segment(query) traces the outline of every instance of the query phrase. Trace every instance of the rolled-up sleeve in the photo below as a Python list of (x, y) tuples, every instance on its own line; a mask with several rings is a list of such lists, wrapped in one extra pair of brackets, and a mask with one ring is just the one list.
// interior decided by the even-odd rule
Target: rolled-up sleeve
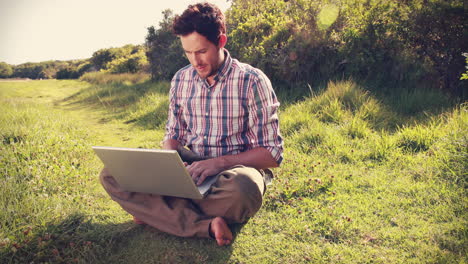
[(281, 136), (279, 126), (278, 109), (280, 104), (275, 94), (270, 81), (263, 73), (262, 73), (252, 80), (248, 96), (249, 104), (249, 127), (250, 131), (247, 135), (249, 139), (251, 148), (262, 147), (268, 150), (279, 166), (283, 159), (283, 140)]
[(179, 92), (180, 94), (179, 84), (180, 80), (176, 74), (171, 82), (171, 86), (169, 96), (169, 103), (168, 120), (166, 124), (166, 127), (164, 140), (171, 139), (177, 140), (179, 142), (185, 146), (186, 142), (187, 125), (184, 119), (183, 112), (183, 107), (179, 101)]

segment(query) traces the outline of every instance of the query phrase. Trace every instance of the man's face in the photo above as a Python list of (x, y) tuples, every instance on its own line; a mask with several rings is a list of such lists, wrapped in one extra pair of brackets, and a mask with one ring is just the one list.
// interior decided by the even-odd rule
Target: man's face
[(180, 36), (182, 46), (188, 59), (197, 72), (203, 79), (208, 78), (213, 76), (224, 61), (223, 52), (219, 50), (222, 48), (221, 45), (216, 46), (205, 37), (197, 32), (194, 32), (184, 36)]

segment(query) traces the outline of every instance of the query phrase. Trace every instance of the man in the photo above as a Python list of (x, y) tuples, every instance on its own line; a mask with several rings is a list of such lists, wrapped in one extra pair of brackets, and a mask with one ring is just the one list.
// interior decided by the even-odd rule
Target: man
[(177, 150), (184, 160), (188, 162), (187, 168), (195, 183), (199, 185), (209, 176), (216, 176), (217, 180), (203, 199), (197, 200), (122, 191), (105, 168), (101, 174), (101, 182), (111, 197), (133, 216), (136, 223), (145, 223), (165, 232), (184, 237), (193, 236), (215, 238), (219, 246), (231, 244), (233, 237), (228, 224), (244, 222), (259, 210), (265, 188), (264, 177), (268, 168), (277, 167), (282, 161), (282, 139), (280, 135), (277, 111), (279, 103), (268, 79), (260, 70), (231, 58), (229, 52), (224, 48), (227, 42), (226, 29), (223, 13), (215, 6), (208, 3), (189, 5), (182, 15), (175, 18), (173, 28), (175, 34), (179, 37), (190, 64), (177, 72), (171, 82), (169, 114), (163, 148)]

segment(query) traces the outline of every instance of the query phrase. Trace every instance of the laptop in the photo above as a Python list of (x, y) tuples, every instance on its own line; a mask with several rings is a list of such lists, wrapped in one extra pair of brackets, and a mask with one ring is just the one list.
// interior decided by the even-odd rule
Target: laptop
[(195, 199), (202, 199), (210, 187), (216, 180), (217, 177), (209, 177), (199, 186), (196, 185), (186, 169), (181, 158), (176, 150), (145, 149), (135, 148), (121, 148), (115, 147), (93, 146), (93, 149), (120, 186), (124, 191), (139, 192)]

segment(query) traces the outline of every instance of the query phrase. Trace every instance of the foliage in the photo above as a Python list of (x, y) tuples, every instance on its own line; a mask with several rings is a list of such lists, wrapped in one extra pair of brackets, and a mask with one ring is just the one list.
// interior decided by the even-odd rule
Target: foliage
[(78, 72), (75, 68), (69, 67), (59, 70), (56, 74), (56, 79), (76, 79), (80, 77), (80, 76)]
[(331, 79), (351, 76), (356, 79), (377, 81), (391, 86), (404, 83), (424, 84), (425, 87), (443, 88), (457, 95), (461, 95), (462, 83), (458, 81), (464, 63), (459, 55), (468, 48), (466, 39), (468, 19), (462, 1), (458, 0), (444, 1), (440, 0), (424, 1), (420, 0), (400, 1), (388, 1), (378, 0), (372, 1), (350, 0), (331, 1), (305, 0), (288, 1), (278, 0), (255, 1), (247, 0), (233, 0), (231, 9), (227, 11), (229, 40), (228, 47), (233, 55), (241, 60), (261, 68), (274, 80), (290, 83), (307, 83), (316, 84)]
[(13, 73), (13, 69), (12, 66), (4, 62), (0, 62), (0, 78), (6, 78), (10, 77)]
[(122, 55), (118, 54), (121, 51), (117, 48), (108, 48), (106, 49), (101, 49), (97, 51), (94, 52), (90, 60), (93, 64), (96, 69), (97, 70), (106, 69), (106, 65), (113, 60)]
[(143, 46), (137, 46), (139, 47), (131, 52), (130, 55), (118, 58), (112, 61), (107, 64), (108, 71), (112, 73), (135, 73), (145, 71), (147, 67), (148, 63), (145, 53), (145, 50)]
[(72, 79), (77, 78), (86, 72), (91, 70), (89, 64), (87, 60), (70, 60), (68, 61), (47, 61), (36, 63), (26, 63), (14, 66), (13, 69), (13, 73), (11, 77), (21, 78), (40, 79), (50, 79), (54, 78), (65, 79)]
[(51, 68), (52, 69), (56, 70), (57, 68), (64, 67), (67, 65), (63, 64), (57, 67), (52, 67), (52, 62), (42, 62), (40, 63), (26, 63), (18, 65), (14, 67), (14, 72), (12, 76), (13, 77), (25, 78), (38, 79), (43, 79), (52, 78), (53, 76), (52, 72)]
[(101, 49), (93, 53), (92, 57), (90, 59), (91, 62), (98, 71), (108, 72), (113, 73), (137, 73), (135, 72), (145, 71), (148, 64), (145, 54), (145, 50), (144, 46), (129, 44), (119, 48), (113, 48)]
[(463, 90), (462, 83), (458, 80), (463, 70), (464, 62), (460, 54), (468, 50), (468, 46), (467, 39), (468, 31), (466, 27), (468, 24), (468, 18), (466, 15), (466, 9), (464, 1), (459, 1), (451, 0), (449, 1), (430, 1), (422, 5), (422, 7), (415, 12), (411, 12), (407, 20), (405, 20), (399, 30), (406, 42), (405, 50), (409, 50), (415, 53), (417, 60), (426, 63), (431, 71), (424, 77), (434, 79), (438, 87), (447, 89), (461, 94)]
[(463, 53), (463, 56), (465, 56), (466, 66), (465, 65), (466, 71), (466, 72), (462, 74), (462, 77), (461, 75), (460, 80), (468, 80), (468, 53)]
[(153, 80), (170, 80), (179, 69), (188, 64), (186, 59), (184, 57), (182, 48), (179, 40), (172, 32), (172, 24), (174, 17), (171, 10), (166, 10), (162, 12), (163, 16), (163, 20), (159, 23), (159, 27), (157, 30), (154, 26), (148, 27), (148, 33), (146, 37), (147, 57), (150, 64), (150, 69)]

